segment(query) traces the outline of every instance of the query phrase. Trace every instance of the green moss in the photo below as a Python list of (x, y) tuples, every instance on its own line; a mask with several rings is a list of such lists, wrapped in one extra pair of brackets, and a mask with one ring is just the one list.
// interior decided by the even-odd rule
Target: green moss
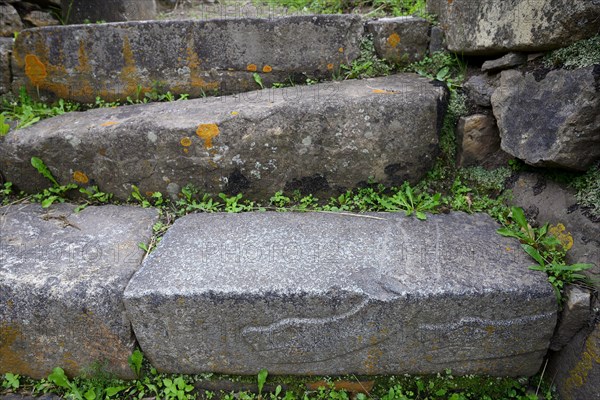
[(577, 178), (572, 181), (571, 186), (577, 190), (576, 197), (578, 202), (589, 214), (595, 218), (600, 218), (600, 164), (598, 164), (588, 170), (586, 174)]
[(544, 57), (544, 63), (546, 67), (561, 67), (571, 69), (586, 67), (600, 63), (600, 35), (598, 35), (589, 39), (579, 41), (567, 47), (553, 51)]

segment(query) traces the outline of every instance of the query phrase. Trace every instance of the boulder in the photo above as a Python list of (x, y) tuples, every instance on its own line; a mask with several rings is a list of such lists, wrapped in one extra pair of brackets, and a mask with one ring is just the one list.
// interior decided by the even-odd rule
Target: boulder
[(563, 47), (580, 40), (595, 36), (600, 29), (600, 0), (573, 1), (569, 0), (452, 0), (427, 0), (427, 11), (437, 16), (441, 27), (445, 31), (449, 51), (470, 55), (488, 55), (516, 51), (543, 51)]
[(533, 166), (560, 167), (584, 171), (600, 158), (600, 64), (590, 67), (573, 70), (556, 70), (549, 72), (543, 79), (540, 75), (513, 70), (502, 71), (499, 86), (492, 95), (491, 100), (500, 131), (501, 149)]
[(496, 122), (493, 116), (481, 114), (475, 114), (459, 118), (458, 126), (456, 131), (458, 147), (457, 160), (459, 167), (464, 167), (478, 165), (483, 165), (488, 167), (497, 164), (506, 165), (507, 158), (505, 153), (500, 150), (500, 138)]
[(353, 15), (319, 15), (263, 19), (247, 18), (204, 20), (125, 22), (110, 24), (91, 24), (83, 26), (61, 26), (30, 29), (22, 32), (16, 40), (13, 58), (14, 92), (25, 86), (32, 97), (50, 99), (62, 98), (92, 104), (98, 96), (108, 101), (145, 98), (145, 92), (156, 96), (170, 92), (175, 95), (187, 94), (192, 98), (215, 94), (230, 94), (260, 89), (255, 73), (266, 87), (275, 82), (305, 82), (307, 76), (315, 79), (330, 78), (339, 72), (341, 64), (350, 64), (359, 54), (364, 25), (360, 17)]
[(258, 200), (267, 200), (278, 190), (293, 190), (330, 196), (373, 179), (388, 185), (399, 185), (406, 180), (416, 182), (431, 168), (438, 153), (439, 130), (445, 109), (446, 89), (412, 73), (380, 78), (327, 83), (316, 85), (264, 90), (232, 96), (109, 108), (66, 114), (42, 121), (26, 129), (11, 132), (0, 140), (0, 168), (8, 181), (29, 192), (36, 192), (50, 184), (30, 164), (31, 156), (42, 158), (60, 183), (98, 184), (103, 191), (114, 193), (118, 199), (127, 199), (134, 184), (144, 193), (161, 192), (176, 197), (181, 187), (191, 183), (206, 193), (243, 193)]
[(54, 205), (47, 210), (32, 204), (0, 208), (0, 310), (0, 374), (10, 372), (37, 378), (46, 378), (55, 367), (61, 367), (70, 375), (77, 375), (96, 367), (102, 367), (108, 372), (123, 378), (133, 378), (127, 359), (134, 349), (135, 341), (130, 324), (124, 313), (122, 293), (131, 276), (140, 264), (144, 252), (137, 247), (139, 242), (148, 242), (152, 232), (152, 225), (157, 219), (157, 211), (141, 208), (113, 206), (89, 207), (78, 213), (74, 213), (75, 206), (70, 204)]
[(431, 29), (430, 34), (429, 53), (432, 54), (436, 52), (441, 52), (446, 50), (446, 47), (444, 31), (438, 26), (432, 26)]
[(23, 25), (19, 15), (14, 7), (9, 4), (4, 4), (0, 3), (0, 15), (3, 15), (0, 19), (0, 37), (10, 37), (12, 38), (15, 32), (19, 32), (23, 29)]
[[(548, 373), (552, 376), (562, 400), (600, 400), (600, 364), (600, 315), (597, 314), (585, 328), (581, 330), (569, 344), (559, 352), (552, 355), (548, 368)], [(596, 311), (600, 305), (596, 302)]]
[(513, 67), (521, 65), (527, 62), (528, 58), (527, 54), (523, 53), (515, 53), (511, 52), (502, 57), (498, 59), (485, 61), (482, 66), (482, 72), (487, 72), (491, 73), (496, 72), (503, 70), (509, 69)]
[(422, 18), (403, 16), (405, 17), (385, 18), (367, 22), (367, 30), (373, 37), (374, 46), (378, 56), (391, 62), (406, 65), (420, 60), (427, 54), (429, 41), (429, 35), (430, 23), (426, 20)]
[(487, 374), (501, 376), (533, 375), (539, 370), (556, 322), (557, 301), (545, 274), (527, 269), (531, 262), (514, 239), (503, 238), (495, 232), (499, 225), (486, 215), (457, 213), (429, 216), (425, 222), (396, 213), (365, 214), (283, 213), (270, 212), (233, 214), (192, 214), (177, 220), (126, 287), (124, 302), (142, 351), (160, 372), (198, 373), (205, 371), (254, 375), (263, 367), (273, 374), (435, 374), (449, 368), (456, 374)]
[(491, 107), (491, 96), (497, 87), (499, 79), (498, 75), (481, 74), (479, 75), (475, 75), (471, 77), (465, 82), (463, 86), (470, 102), (478, 106), (487, 108)]
[(52, 13), (46, 11), (34, 10), (26, 15), (23, 19), (23, 21), (27, 22), (30, 26), (37, 27), (49, 26), (53, 25), (57, 25), (60, 23), (55, 17)]
[(551, 341), (550, 350), (556, 351), (560, 350), (571, 341), (576, 334), (587, 325), (592, 315), (591, 309), (592, 301), (591, 293), (589, 289), (571, 285), (565, 289), (566, 302), (561, 311), (555, 334)]
[(150, 20), (156, 18), (156, 0), (62, 0), (61, 4), (63, 20), (69, 24), (94, 23), (99, 21), (108, 22)]

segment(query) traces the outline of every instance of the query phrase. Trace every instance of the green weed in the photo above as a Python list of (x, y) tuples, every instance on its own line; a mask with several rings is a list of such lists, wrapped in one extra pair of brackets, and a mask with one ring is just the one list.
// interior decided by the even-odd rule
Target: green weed
[(565, 258), (567, 250), (563, 245), (559, 239), (549, 233), (547, 224), (539, 228), (533, 228), (528, 222), (522, 209), (517, 207), (511, 207), (510, 223), (497, 231), (500, 235), (515, 238), (519, 240), (524, 251), (532, 257), (538, 264), (529, 268), (547, 273), (549, 281), (554, 288), (559, 304), (562, 304), (562, 291), (567, 284), (581, 283), (587, 285), (592, 285), (587, 276), (578, 273), (594, 266), (591, 264), (581, 264), (565, 265)]
[(346, 79), (359, 79), (389, 75), (394, 68), (384, 60), (378, 58), (375, 51), (373, 40), (371, 35), (365, 35), (361, 41), (360, 46), (360, 56), (349, 65), (342, 64), (340, 67), (342, 72)]

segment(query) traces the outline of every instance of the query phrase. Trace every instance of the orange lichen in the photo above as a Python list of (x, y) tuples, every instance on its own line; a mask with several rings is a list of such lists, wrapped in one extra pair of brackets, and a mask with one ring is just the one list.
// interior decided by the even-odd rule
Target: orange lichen
[(401, 40), (399, 35), (398, 34), (394, 32), (387, 38), (387, 42), (390, 46), (394, 48), (397, 47)]
[(257, 70), (257, 66), (254, 64), (248, 64), (246, 68), (248, 71), (252, 72), (256, 72)]
[(32, 54), (28, 54), (25, 58), (25, 73), (30, 80), (35, 86), (39, 86), (43, 82), (47, 76), (46, 66), (40, 61), (38, 57)]
[(206, 124), (200, 124), (197, 129), (196, 133), (200, 138), (204, 140), (204, 146), (207, 150), (213, 147), (212, 143), (212, 139), (219, 134), (219, 129), (217, 124), (213, 123)]
[(334, 69), (334, 65), (333, 63), (329, 63), (328, 65), (327, 63), (327, 68), (328, 70), (332, 70)]
[(268, 65), (266, 65), (262, 68), (262, 72), (265, 73), (270, 73), (272, 71), (272, 67)]
[(106, 122), (101, 124), (100, 126), (105, 127), (107, 127), (115, 125), (119, 123), (120, 122), (112, 121), (108, 121)]
[(77, 182), (81, 184), (86, 184), (89, 182), (89, 178), (88, 177), (84, 172), (80, 171), (75, 171), (73, 174), (73, 179)]
[(184, 137), (180, 140), (180, 144), (185, 147), (188, 147), (192, 145), (192, 142), (190, 138), (188, 137)]
[(397, 92), (393, 91), (389, 91), (384, 89), (373, 89), (372, 92), (378, 94), (394, 94)]

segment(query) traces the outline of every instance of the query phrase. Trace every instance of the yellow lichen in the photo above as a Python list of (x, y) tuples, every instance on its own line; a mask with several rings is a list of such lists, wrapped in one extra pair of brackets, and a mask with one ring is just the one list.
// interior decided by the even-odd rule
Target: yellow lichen
[(82, 184), (86, 184), (89, 182), (89, 178), (88, 177), (84, 172), (80, 171), (75, 171), (73, 174), (73, 179), (78, 183)]
[(257, 70), (257, 66), (254, 64), (248, 64), (246, 68), (248, 71), (252, 72), (256, 72)]
[(390, 46), (394, 48), (397, 47), (401, 40), (399, 35), (398, 34), (394, 32), (388, 37), (387, 42)]
[(573, 245), (573, 238), (570, 232), (565, 232), (566, 228), (561, 222), (556, 225), (550, 225), (548, 232), (559, 240), (565, 250), (569, 250)]
[(180, 144), (185, 147), (188, 147), (192, 145), (192, 142), (190, 138), (188, 137), (184, 137), (180, 140)]
[(219, 128), (217, 124), (213, 123), (206, 124), (200, 124), (197, 129), (196, 133), (200, 138), (204, 140), (204, 148), (209, 149), (213, 147), (212, 143), (212, 139), (216, 137), (219, 133)]

